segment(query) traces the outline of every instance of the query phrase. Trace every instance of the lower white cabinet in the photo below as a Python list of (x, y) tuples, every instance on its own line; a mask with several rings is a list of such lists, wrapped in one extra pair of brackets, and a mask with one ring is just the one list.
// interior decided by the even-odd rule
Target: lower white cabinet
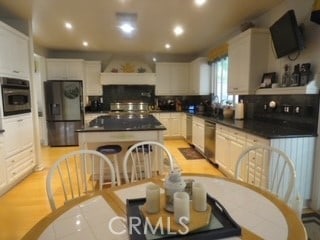
[(205, 124), (205, 120), (194, 116), (192, 118), (192, 142), (197, 149), (204, 153), (204, 144), (205, 134), (204, 130)]
[(2, 121), (3, 127), (5, 131), (1, 136), (0, 141), (0, 155), (3, 155), (0, 159), (0, 195), (12, 187), (21, 180), (32, 172), (35, 165), (35, 161), (33, 139), (33, 124), (32, 117), (31, 113), (30, 113), (7, 117)]
[[(216, 145), (215, 149), (216, 159), (220, 169), (229, 176), (234, 177), (236, 162), (242, 151), (249, 147), (256, 145), (262, 145), (271, 146), (279, 149), (286, 153), (293, 162), (296, 170), (296, 188), (293, 194), (296, 194), (296, 189), (303, 199), (305, 204), (311, 198), (312, 182), (314, 157), (316, 142), (316, 138), (314, 137), (280, 138), (270, 139), (263, 138), (255, 135), (246, 133), (217, 123), (216, 128)], [(267, 169), (264, 169), (262, 165), (259, 173), (263, 174), (262, 185), (266, 186), (267, 184), (269, 174)], [(259, 158), (259, 154), (254, 156), (249, 156), (249, 162), (257, 160), (253, 158)], [(251, 178), (249, 173), (249, 180), (252, 184), (256, 184), (256, 178)]]
[(168, 129), (164, 131), (164, 137), (179, 137), (182, 135), (181, 130), (181, 124), (182, 114), (184, 113), (176, 113), (178, 112), (172, 113), (167, 113), (153, 113), (153, 116), (163, 124), (163, 125)]
[(234, 176), (236, 162), (238, 158), (241, 153), (246, 147), (246, 136), (243, 132), (230, 128), (217, 124), (216, 129), (216, 148), (215, 152), (216, 156), (216, 160), (222, 170), (229, 175)]
[(0, 196), (6, 187), (7, 183), (6, 172), (6, 168), (4, 158), (4, 138), (2, 133), (0, 133)]
[(187, 115), (184, 113), (182, 113), (181, 116), (181, 136), (185, 139), (187, 138), (186, 133), (187, 132), (186, 128), (187, 126), (186, 127), (187, 122), (186, 124), (187, 120)]
[(7, 159), (6, 158), (7, 178), (7, 183), (10, 184), (21, 179), (22, 178), (28, 173), (32, 170), (35, 165), (34, 155), (33, 152), (33, 148), (29, 148), (25, 150)]
[(25, 149), (33, 146), (33, 126), (32, 117), (31, 113), (27, 114), (24, 114), (17, 116), (8, 117), (3, 120), (3, 125), (5, 129), (4, 136), (4, 141), (5, 157), (7, 158)]

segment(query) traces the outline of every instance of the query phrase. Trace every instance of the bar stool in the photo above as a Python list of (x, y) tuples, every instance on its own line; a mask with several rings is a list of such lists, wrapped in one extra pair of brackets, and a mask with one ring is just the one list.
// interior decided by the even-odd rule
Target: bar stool
[(121, 152), (122, 151), (122, 147), (119, 145), (101, 145), (103, 146), (99, 146), (96, 150), (101, 153), (107, 156), (111, 155), (112, 156), (112, 160), (114, 165), (116, 176), (117, 185), (120, 186), (121, 184), (121, 179), (120, 174), (118, 161), (117, 154)]

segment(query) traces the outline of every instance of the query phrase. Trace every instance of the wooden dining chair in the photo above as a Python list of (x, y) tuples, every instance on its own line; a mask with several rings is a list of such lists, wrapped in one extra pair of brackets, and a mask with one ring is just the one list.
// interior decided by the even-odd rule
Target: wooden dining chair
[(102, 190), (103, 186), (107, 184), (114, 186), (115, 184), (115, 171), (112, 163), (105, 155), (93, 150), (79, 150), (67, 154), (58, 159), (49, 170), (46, 180), (46, 187), (47, 195), (52, 211), (56, 209), (57, 203), (65, 203), (70, 200), (98, 190)]
[(144, 141), (135, 144), (130, 147), (127, 151), (124, 157), (123, 166), (123, 173), (126, 183), (131, 182), (137, 181), (153, 177), (154, 176), (159, 175), (159, 169), (156, 169), (158, 163), (163, 164), (165, 160), (169, 162), (170, 171), (174, 169), (174, 162), (172, 154), (169, 151), (163, 144), (155, 141)]
[(236, 163), (235, 178), (259, 187), (260, 188), (270, 191), (283, 200), (288, 203), (295, 186), (296, 173), (294, 165), (291, 159), (282, 151), (274, 147), (257, 145), (245, 149), (240, 155)]

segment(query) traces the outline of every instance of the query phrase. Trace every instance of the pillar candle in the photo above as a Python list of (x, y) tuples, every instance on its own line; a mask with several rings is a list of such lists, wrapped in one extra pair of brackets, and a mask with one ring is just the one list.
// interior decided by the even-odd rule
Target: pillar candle
[(192, 186), (192, 197), (193, 195), (192, 201), (192, 205), (194, 210), (197, 211), (206, 211), (207, 209), (207, 199), (206, 192), (203, 185), (202, 184), (198, 182), (194, 182)]
[(146, 188), (146, 210), (147, 212), (152, 214), (154, 213), (158, 213), (160, 210), (160, 188), (158, 185), (152, 184), (148, 184)]
[(188, 224), (190, 221), (190, 201), (189, 194), (185, 192), (175, 192), (174, 195), (174, 201), (173, 205), (174, 209), (174, 214), (175, 222), (179, 224), (184, 223), (184, 224)]

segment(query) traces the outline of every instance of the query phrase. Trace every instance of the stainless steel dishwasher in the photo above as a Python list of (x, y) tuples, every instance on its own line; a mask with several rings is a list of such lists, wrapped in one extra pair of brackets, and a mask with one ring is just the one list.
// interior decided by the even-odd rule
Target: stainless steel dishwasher
[(216, 141), (215, 137), (215, 133), (216, 125), (214, 122), (206, 121), (205, 122), (205, 143), (204, 154), (207, 159), (213, 163), (215, 163), (215, 141)]

